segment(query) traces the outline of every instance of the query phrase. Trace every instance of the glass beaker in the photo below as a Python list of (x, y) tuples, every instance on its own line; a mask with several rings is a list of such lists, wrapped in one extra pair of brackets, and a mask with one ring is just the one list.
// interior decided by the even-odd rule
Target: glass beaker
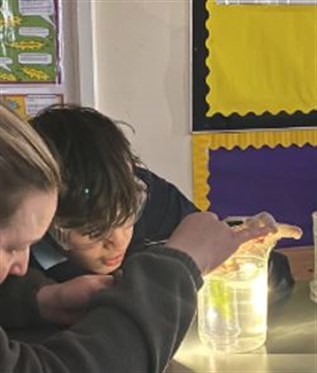
[(260, 251), (254, 254), (242, 253), (237, 252), (230, 260), (229, 264), (211, 273), (204, 278), (204, 284), (198, 295), (198, 333), (201, 341), (209, 346), (214, 352), (221, 352), (240, 353), (249, 351), (259, 347), (266, 341), (267, 327), (268, 287), (268, 255), (267, 251)]

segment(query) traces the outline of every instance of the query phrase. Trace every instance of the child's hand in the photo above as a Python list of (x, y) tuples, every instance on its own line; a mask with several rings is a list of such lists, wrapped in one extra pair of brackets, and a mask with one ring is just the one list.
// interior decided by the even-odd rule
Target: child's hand
[(75, 278), (66, 282), (43, 286), (37, 293), (37, 299), (41, 316), (47, 320), (58, 324), (67, 325), (71, 325), (78, 321), (83, 315), (92, 296), (100, 290), (109, 287), (113, 286), (114, 281), (112, 276), (100, 275), (94, 274), (96, 275), (86, 275)]

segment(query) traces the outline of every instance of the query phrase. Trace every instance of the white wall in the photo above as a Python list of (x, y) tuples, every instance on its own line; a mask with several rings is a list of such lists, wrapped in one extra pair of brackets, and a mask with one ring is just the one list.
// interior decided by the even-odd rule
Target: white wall
[(176, 184), (190, 198), (192, 194), (190, 133), (189, 64), (189, 22), (190, 0), (110, 0), (96, 1), (92, 0), (93, 39), (94, 47), (95, 107), (113, 118), (125, 120), (134, 126), (137, 134), (129, 136), (135, 151), (150, 169)]

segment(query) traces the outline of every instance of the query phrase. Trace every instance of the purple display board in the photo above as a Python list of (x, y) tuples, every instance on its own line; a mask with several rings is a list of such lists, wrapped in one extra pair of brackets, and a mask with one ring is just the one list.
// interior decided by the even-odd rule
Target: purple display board
[(212, 206), (212, 210), (222, 218), (229, 216), (253, 215), (261, 211), (268, 211), (279, 221), (300, 226), (304, 233), (302, 239), (298, 241), (284, 239), (279, 242), (279, 247), (313, 245), (312, 226), (312, 212), (317, 210), (317, 148), (309, 145), (300, 148), (294, 145), (287, 148), (278, 146), (273, 149), (265, 146), (260, 149), (249, 148), (245, 150), (238, 148), (227, 150), (223, 148), (209, 151), (209, 180), (210, 190), (208, 198)]

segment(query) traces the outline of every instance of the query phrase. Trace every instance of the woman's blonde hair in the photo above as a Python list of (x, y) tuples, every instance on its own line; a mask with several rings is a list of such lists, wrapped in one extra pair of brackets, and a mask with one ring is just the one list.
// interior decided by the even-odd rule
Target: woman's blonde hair
[(60, 177), (58, 164), (53, 157), (42, 139), (31, 126), (31, 125), (24, 121), (2, 103), (0, 101), (0, 228), (10, 222), (10, 219), (16, 211), (24, 197), (25, 193), (32, 191), (51, 191), (60, 187)]

